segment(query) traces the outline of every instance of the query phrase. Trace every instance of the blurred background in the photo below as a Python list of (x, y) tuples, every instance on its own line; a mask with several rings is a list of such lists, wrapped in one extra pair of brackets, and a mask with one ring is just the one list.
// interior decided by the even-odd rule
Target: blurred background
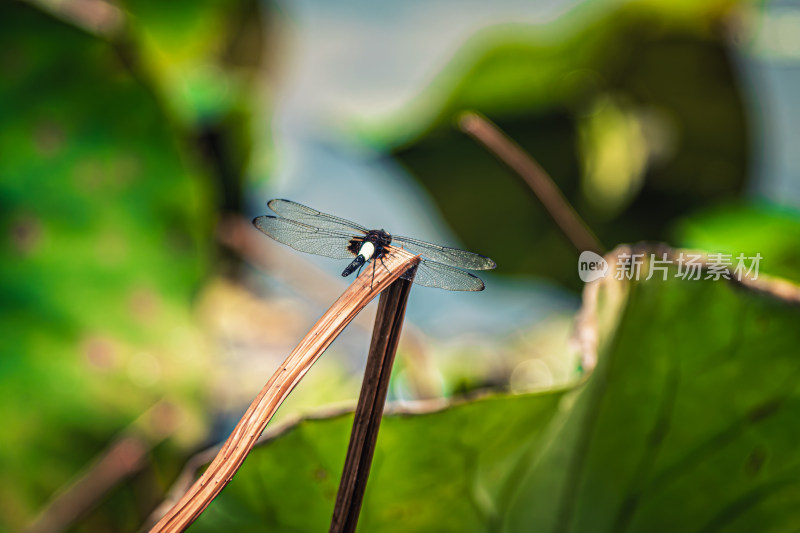
[[(375, 228), (480, 252), (497, 260), (483, 293), (465, 294), (418, 287), (413, 290), (389, 400), (449, 397), (484, 389), (527, 391), (563, 385), (581, 376), (580, 363), (568, 347), (573, 314), (581, 304), (575, 252), (523, 181), (457, 128), (458, 115), (468, 109), (488, 116), (540, 162), (606, 247), (645, 240), (731, 253), (762, 254), (761, 271), (800, 282), (800, 106), (800, 2), (712, 0), (437, 0), (393, 2), (299, 0), (291, 1), (8, 0), (0, 8), (0, 272), (0, 420), (0, 529), (20, 531), (39, 516), (39, 531), (57, 531), (74, 519), (73, 531), (134, 531), (158, 503), (189, 455), (223, 438), (276, 367), (346, 285), (341, 262), (300, 254), (261, 235), (249, 225), (272, 197), (286, 198)], [(335, 342), (281, 409), (278, 419), (356, 399), (374, 315), (374, 304)], [(63, 525), (47, 529), (53, 515)]]

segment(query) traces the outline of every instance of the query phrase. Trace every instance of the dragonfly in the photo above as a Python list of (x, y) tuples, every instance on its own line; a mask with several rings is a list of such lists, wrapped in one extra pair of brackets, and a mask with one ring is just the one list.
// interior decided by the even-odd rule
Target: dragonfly
[(373, 276), (376, 261), (381, 260), (396, 245), (422, 256), (414, 276), (410, 270), (401, 276), (423, 286), (434, 287), (454, 291), (482, 291), (485, 287), (483, 281), (478, 277), (464, 270), (487, 270), (497, 267), (493, 260), (482, 255), (454, 248), (439, 245), (404, 236), (394, 236), (383, 230), (370, 229), (351, 221), (324, 213), (292, 201), (283, 199), (272, 199), (266, 205), (278, 215), (266, 215), (257, 217), (252, 221), (256, 228), (270, 237), (299, 251), (337, 259), (352, 259), (341, 275), (347, 277), (370, 261), (373, 265)]

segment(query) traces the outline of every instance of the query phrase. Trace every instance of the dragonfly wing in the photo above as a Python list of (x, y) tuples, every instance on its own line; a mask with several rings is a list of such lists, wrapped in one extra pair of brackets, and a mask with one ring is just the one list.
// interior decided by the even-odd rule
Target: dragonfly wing
[(261, 216), (254, 219), (253, 223), (255, 227), (270, 237), (299, 251), (339, 259), (351, 258), (354, 256), (347, 249), (348, 243), (354, 236), (344, 232), (322, 229), (289, 219), (270, 216)]
[[(424, 286), (433, 287), (454, 291), (482, 291), (485, 287), (483, 281), (472, 274), (448, 265), (431, 261), (421, 260), (417, 268), (417, 272), (413, 279), (414, 283)], [(410, 279), (410, 272), (401, 276), (406, 279)]]
[(367, 233), (367, 228), (355, 223), (341, 218), (326, 214), (306, 206), (284, 199), (273, 199), (268, 202), (268, 207), (282, 217), (309, 225), (314, 227), (332, 230), (343, 231), (355, 235), (362, 233)]
[(409, 250), (420, 254), (424, 257), (436, 262), (455, 267), (473, 270), (487, 270), (496, 268), (496, 263), (491, 259), (482, 255), (455, 248), (441, 246), (412, 238), (401, 236), (393, 236), (392, 244), (396, 245), (400, 245)]

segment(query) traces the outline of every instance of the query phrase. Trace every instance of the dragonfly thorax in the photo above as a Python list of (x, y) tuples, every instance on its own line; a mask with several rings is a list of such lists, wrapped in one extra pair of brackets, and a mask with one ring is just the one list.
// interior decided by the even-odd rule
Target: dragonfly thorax
[(386, 248), (392, 241), (391, 235), (383, 230), (370, 230), (362, 237), (353, 238), (349, 243), (347, 250), (357, 257), (348, 265), (342, 273), (343, 278), (360, 268), (371, 259), (382, 259), (386, 254)]
[(385, 256), (386, 252), (385, 247), (391, 243), (392, 239), (391, 235), (383, 229), (379, 230), (369, 230), (363, 237), (351, 239), (347, 249), (355, 256), (363, 256), (365, 261), (369, 261), (372, 257), (379, 259)]
[(364, 257), (364, 261), (369, 261), (375, 251), (375, 246), (369, 241), (365, 241), (361, 246), (359, 251), (359, 255)]

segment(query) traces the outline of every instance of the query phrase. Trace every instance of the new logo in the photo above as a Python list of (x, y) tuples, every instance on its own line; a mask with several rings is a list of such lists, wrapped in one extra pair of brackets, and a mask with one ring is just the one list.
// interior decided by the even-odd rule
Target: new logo
[(578, 272), (581, 280), (588, 283), (602, 278), (607, 275), (609, 268), (608, 264), (603, 257), (591, 251), (585, 251), (580, 254), (578, 262)]

